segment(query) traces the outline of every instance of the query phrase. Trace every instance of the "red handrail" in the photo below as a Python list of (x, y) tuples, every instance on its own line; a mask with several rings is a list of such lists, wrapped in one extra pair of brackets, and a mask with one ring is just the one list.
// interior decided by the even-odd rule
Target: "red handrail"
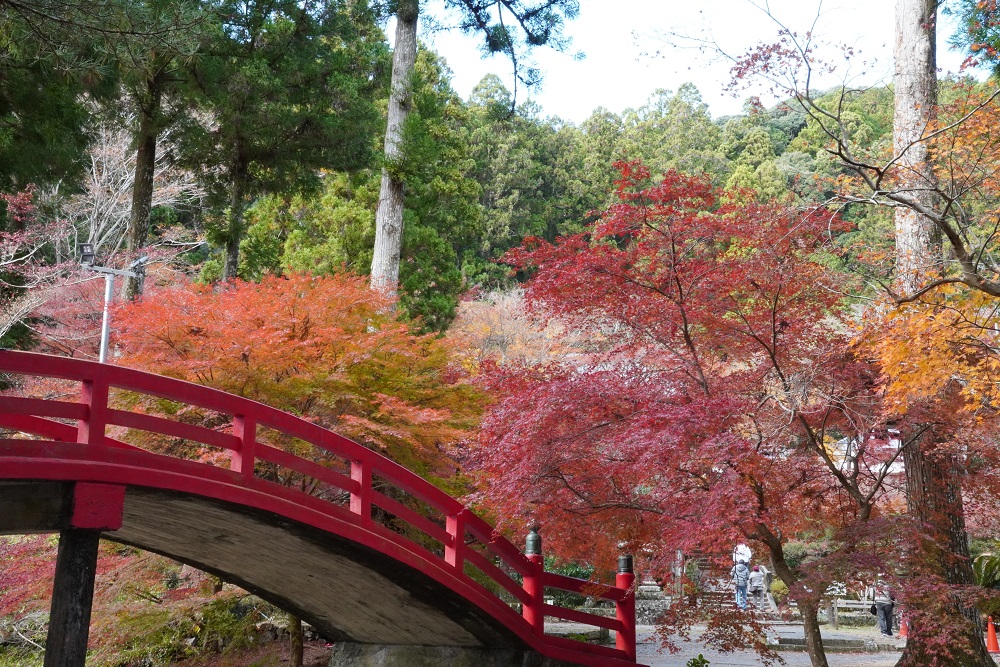
[[(80, 400), (76, 402), (9, 396), (0, 397), (0, 428), (62, 441), (102, 447), (136, 448), (106, 436), (109, 425), (181, 438), (229, 452), (231, 468), (245, 483), (262, 481), (255, 478), (255, 463), (260, 460), (306, 476), (348, 494), (350, 511), (362, 527), (373, 528), (372, 505), (377, 506), (443, 544), (443, 556), (411, 542), (442, 562), (468, 584), (494, 594), (464, 573), (468, 563), (522, 605), (522, 617), (504, 615), (503, 623), (524, 622), (555, 654), (566, 649), (635, 663), (635, 620), (631, 578), (620, 576), (615, 587), (545, 572), (539, 555), (527, 556), (471, 510), (430, 483), (387, 458), (331, 431), (266, 405), (200, 385), (117, 366), (48, 355), (0, 350), (0, 372), (64, 379), (80, 383)], [(211, 410), (232, 417), (232, 434), (165, 418), (115, 409), (108, 403), (112, 389), (120, 389)], [(611, 629), (617, 632), (616, 650), (544, 635), (546, 615)], [(261, 426), (309, 443), (345, 461), (350, 476), (265, 444), (257, 440)], [(617, 618), (609, 618), (544, 603), (545, 588), (561, 589), (615, 602)], [(372, 485), (373, 477), (392, 484), (442, 516), (429, 518), (375, 490)], [(76, 428), (52, 419), (77, 420)], [(521, 583), (504, 571), (504, 567), (522, 577)], [(486, 550), (486, 555), (473, 548), (473, 543)]]

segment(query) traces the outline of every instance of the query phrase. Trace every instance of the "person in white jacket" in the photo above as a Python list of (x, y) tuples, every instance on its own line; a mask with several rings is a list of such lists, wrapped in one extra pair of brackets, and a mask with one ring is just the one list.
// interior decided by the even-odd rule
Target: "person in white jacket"
[(750, 597), (757, 606), (761, 606), (764, 598), (766, 577), (760, 566), (754, 565), (751, 569), (748, 580), (748, 588)]

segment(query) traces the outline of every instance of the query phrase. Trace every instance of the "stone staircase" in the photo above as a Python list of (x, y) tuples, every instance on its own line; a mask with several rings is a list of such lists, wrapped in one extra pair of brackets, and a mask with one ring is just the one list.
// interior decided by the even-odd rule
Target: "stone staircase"
[[(871, 637), (859, 638), (839, 638), (823, 637), (823, 644), (826, 653), (875, 653), (887, 651), (892, 652), (899, 651), (902, 645), (897, 642), (880, 642)], [(768, 642), (768, 647), (774, 650), (790, 652), (802, 652), (806, 650), (804, 637), (794, 637), (780, 636), (773, 640)]]
[[(654, 625), (658, 617), (670, 606), (673, 596), (665, 593), (655, 581), (645, 581), (638, 587), (636, 599), (636, 608), (637, 624), (642, 625)], [(720, 585), (710, 589), (699, 591), (694, 598), (694, 604), (720, 609), (735, 609), (735, 603), (733, 591)], [(768, 593), (762, 602), (761, 607), (757, 610), (775, 620), (780, 618), (779, 610), (772, 596)]]

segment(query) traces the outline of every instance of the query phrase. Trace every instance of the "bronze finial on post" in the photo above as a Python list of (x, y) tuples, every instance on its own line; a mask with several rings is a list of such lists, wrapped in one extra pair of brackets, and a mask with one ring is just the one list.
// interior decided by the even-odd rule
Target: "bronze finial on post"
[(530, 531), (526, 538), (525, 555), (542, 555), (542, 539), (538, 532), (540, 525), (536, 522), (530, 525)]

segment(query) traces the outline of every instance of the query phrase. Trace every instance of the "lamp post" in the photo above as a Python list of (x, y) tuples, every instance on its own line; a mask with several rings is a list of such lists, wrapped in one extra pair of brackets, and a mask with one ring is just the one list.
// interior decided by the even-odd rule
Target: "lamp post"
[(120, 275), (139, 278), (139, 274), (132, 270), (144, 265), (148, 260), (148, 256), (143, 256), (134, 261), (125, 269), (117, 269), (95, 265), (96, 254), (92, 243), (79, 243), (78, 247), (81, 265), (86, 268), (104, 275), (105, 283), (105, 289), (99, 357), (99, 363), (106, 363), (110, 331), (110, 305), (113, 299), (115, 276)]

